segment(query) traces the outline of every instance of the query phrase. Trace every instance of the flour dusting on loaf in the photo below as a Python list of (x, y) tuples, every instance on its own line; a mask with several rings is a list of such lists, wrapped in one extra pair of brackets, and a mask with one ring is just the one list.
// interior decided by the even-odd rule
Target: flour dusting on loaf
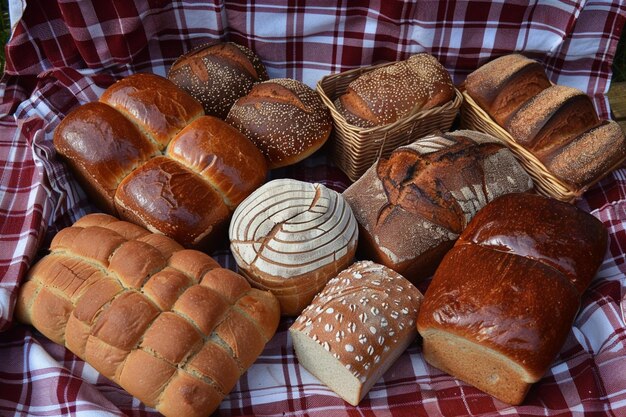
[(325, 288), (301, 314), (290, 329), (299, 362), (328, 386), (353, 405), (357, 405), (371, 387), (416, 337), (416, 320), (422, 297), (418, 289), (400, 275), (388, 268), (370, 261), (362, 261), (354, 264), (329, 281)]

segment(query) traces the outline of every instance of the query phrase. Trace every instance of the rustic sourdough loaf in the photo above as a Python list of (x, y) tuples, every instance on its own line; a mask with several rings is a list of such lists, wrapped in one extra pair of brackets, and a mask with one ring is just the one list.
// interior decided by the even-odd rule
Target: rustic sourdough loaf
[(408, 281), (392, 270), (369, 261), (362, 261), (354, 264), (329, 281), (324, 289), (302, 313), (289, 329), (299, 363), (350, 404), (356, 406), (370, 389), (416, 337), (415, 325), (423, 294)]
[(223, 398), (234, 386), (242, 373), (253, 363), (275, 331), (279, 320), (279, 304), (272, 294), (251, 288), (244, 278), (230, 270), (222, 269), (212, 258), (198, 251), (185, 249), (167, 237), (151, 234), (144, 229), (104, 214), (94, 214), (85, 217), (57, 234), (51, 244), (50, 253), (31, 268), (18, 296), (16, 316), (20, 321), (34, 326), (47, 337), (69, 349), (100, 372), (146, 404), (167, 416), (209, 416), (218, 406)]
[(332, 129), (332, 120), (329, 112), (317, 92), (298, 80), (284, 79), (274, 79), (255, 85), (249, 94), (237, 100), (225, 120), (238, 129), (259, 148), (266, 158), (271, 169), (294, 164), (304, 159), (319, 149), (327, 140)]
[(365, 128), (386, 125), (404, 117), (410, 113), (425, 110), (445, 104), (454, 98), (455, 92), (449, 73), (432, 55), (421, 53), (412, 56), (408, 59), (364, 73), (350, 83), (347, 88), (345, 93), (335, 100), (334, 105), (350, 124)]
[(536, 195), (522, 193), (502, 196), (489, 204), (477, 214), (459, 238), (453, 249), (446, 255), (428, 288), (419, 315), (417, 327), (423, 339), (425, 359), (434, 366), (510, 404), (520, 404), (531, 385), (544, 375), (564, 343), (579, 307), (581, 297), (603, 259), (607, 243), (607, 233), (601, 222), (571, 205)]
[(506, 193), (527, 191), (532, 188), (532, 181), (510, 152), (502, 143), (487, 135), (470, 131), (457, 131), (452, 133), (431, 136), (418, 140), (410, 145), (398, 148), (388, 159), (380, 159), (356, 182), (342, 193), (351, 206), (359, 225), (360, 236), (359, 247), (360, 257), (373, 260), (395, 270), (413, 282), (432, 274), (441, 259), (477, 211), (498, 196)]
[(168, 78), (178, 86), (202, 103), (205, 113), (224, 119), (235, 101), (249, 92), (255, 83), (267, 80), (268, 76), (265, 67), (257, 55), (248, 48), (232, 42), (215, 42), (199, 46), (178, 58), (170, 68), (168, 72)]
[(241, 272), (255, 287), (271, 291), (278, 298), (283, 315), (297, 315), (325, 285), (327, 281), (352, 262), (356, 249), (358, 234), (357, 224), (351, 209), (340, 194), (320, 184), (314, 184), (288, 179), (269, 181), (244, 200), (234, 212), (229, 229), (231, 250)]
[(215, 237), (225, 230), (230, 214), (243, 199), (264, 182), (267, 171), (265, 159), (258, 149), (237, 130), (223, 121), (211, 116), (201, 116), (202, 108), (199, 103), (166, 79), (150, 74), (137, 74), (117, 82), (104, 92), (100, 101), (79, 107), (67, 116), (56, 129), (54, 136), (54, 146), (68, 163), (93, 200), (106, 211), (143, 226), (153, 232), (163, 233), (175, 239), (185, 246), (206, 249), (216, 241)]

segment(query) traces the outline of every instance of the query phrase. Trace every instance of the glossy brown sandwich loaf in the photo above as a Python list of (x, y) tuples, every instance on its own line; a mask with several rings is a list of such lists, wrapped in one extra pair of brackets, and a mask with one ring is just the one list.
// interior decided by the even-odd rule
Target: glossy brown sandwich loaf
[(537, 195), (522, 193), (502, 196), (488, 205), (475, 216), (439, 267), (426, 293), (419, 315), (417, 327), (423, 339), (425, 359), (434, 366), (468, 383), (509, 404), (521, 404), (532, 384), (543, 377), (563, 345), (573, 323), (583, 294), (604, 258), (607, 242), (607, 231), (599, 220), (569, 204)]

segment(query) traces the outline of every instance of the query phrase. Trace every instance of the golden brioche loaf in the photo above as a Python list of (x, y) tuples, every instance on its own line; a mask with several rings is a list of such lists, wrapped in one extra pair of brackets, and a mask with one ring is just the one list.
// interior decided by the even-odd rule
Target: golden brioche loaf
[(174, 241), (164, 236), (151, 234), (144, 229), (104, 214), (93, 214), (82, 218), (71, 227), (62, 230), (53, 239), (49, 254), (31, 268), (18, 296), (16, 314), (18, 320), (34, 326), (48, 338), (66, 347), (147, 405), (168, 416), (209, 416), (263, 349), (266, 342), (273, 336), (279, 322), (279, 304), (271, 293), (252, 289), (243, 277), (229, 270), (223, 269), (209, 256), (194, 250), (184, 249)]
[(592, 216), (569, 204), (527, 193), (504, 195), (489, 204), (475, 216), (441, 264), (428, 288), (418, 317), (417, 328), (423, 338), (425, 359), (434, 366), (510, 404), (520, 404), (532, 384), (542, 378), (564, 343), (579, 307), (581, 296), (594, 276), (604, 257), (607, 243), (607, 233), (602, 223)]
[(216, 241), (212, 238), (225, 229), (227, 220), (234, 209), (245, 197), (265, 181), (267, 169), (265, 160), (259, 150), (236, 129), (215, 117), (203, 116), (200, 104), (165, 78), (149, 74), (136, 74), (114, 84), (103, 93), (100, 102), (89, 103), (76, 109), (65, 118), (57, 128), (54, 135), (54, 144), (57, 150), (66, 160), (94, 202), (106, 211), (143, 226), (151, 231), (166, 234), (187, 247), (206, 248)]

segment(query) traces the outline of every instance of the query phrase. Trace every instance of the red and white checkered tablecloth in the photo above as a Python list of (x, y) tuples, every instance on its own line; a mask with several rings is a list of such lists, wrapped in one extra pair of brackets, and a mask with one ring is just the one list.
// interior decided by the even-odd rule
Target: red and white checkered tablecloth
[[(378, 62), (402, 59), (421, 51), (431, 52), (450, 70), (456, 83), (489, 58), (518, 50), (544, 63), (553, 82), (575, 86), (592, 96), (601, 115), (608, 117), (608, 104), (604, 96), (609, 86), (612, 59), (626, 19), (625, 2), (555, 0), (544, 4), (474, 1), (407, 1), (393, 0), (332, 2), (317, 0), (202, 1), (130, 0), (97, 1), (59, 0), (26, 0), (27, 7), (7, 47), (7, 67), (0, 83), (0, 356), (0, 415), (145, 416), (157, 415), (61, 346), (55, 345), (29, 327), (11, 323), (16, 292), (28, 266), (42, 254), (53, 233), (94, 209), (57, 157), (51, 143), (52, 132), (61, 119), (75, 106), (96, 99), (112, 81), (135, 72), (153, 72), (163, 75), (174, 60), (193, 46), (217, 38), (235, 41), (255, 50), (267, 67), (271, 77), (295, 77), (313, 86), (322, 76)], [(275, 337), (215, 413), (221, 416), (389, 416), (444, 415), (626, 415), (626, 169), (619, 169), (587, 193), (579, 205), (603, 221), (610, 231), (611, 243), (601, 270), (584, 296), (579, 315), (563, 349), (545, 377), (532, 388), (523, 406), (511, 407), (425, 364), (419, 343), (413, 343), (356, 408), (346, 404), (296, 363), (287, 330), (291, 321), (284, 318)], [(322, 182), (340, 191), (349, 184), (345, 176), (328, 162), (323, 152), (304, 162), (272, 174)], [(224, 266), (236, 267), (226, 248), (214, 254)]]

